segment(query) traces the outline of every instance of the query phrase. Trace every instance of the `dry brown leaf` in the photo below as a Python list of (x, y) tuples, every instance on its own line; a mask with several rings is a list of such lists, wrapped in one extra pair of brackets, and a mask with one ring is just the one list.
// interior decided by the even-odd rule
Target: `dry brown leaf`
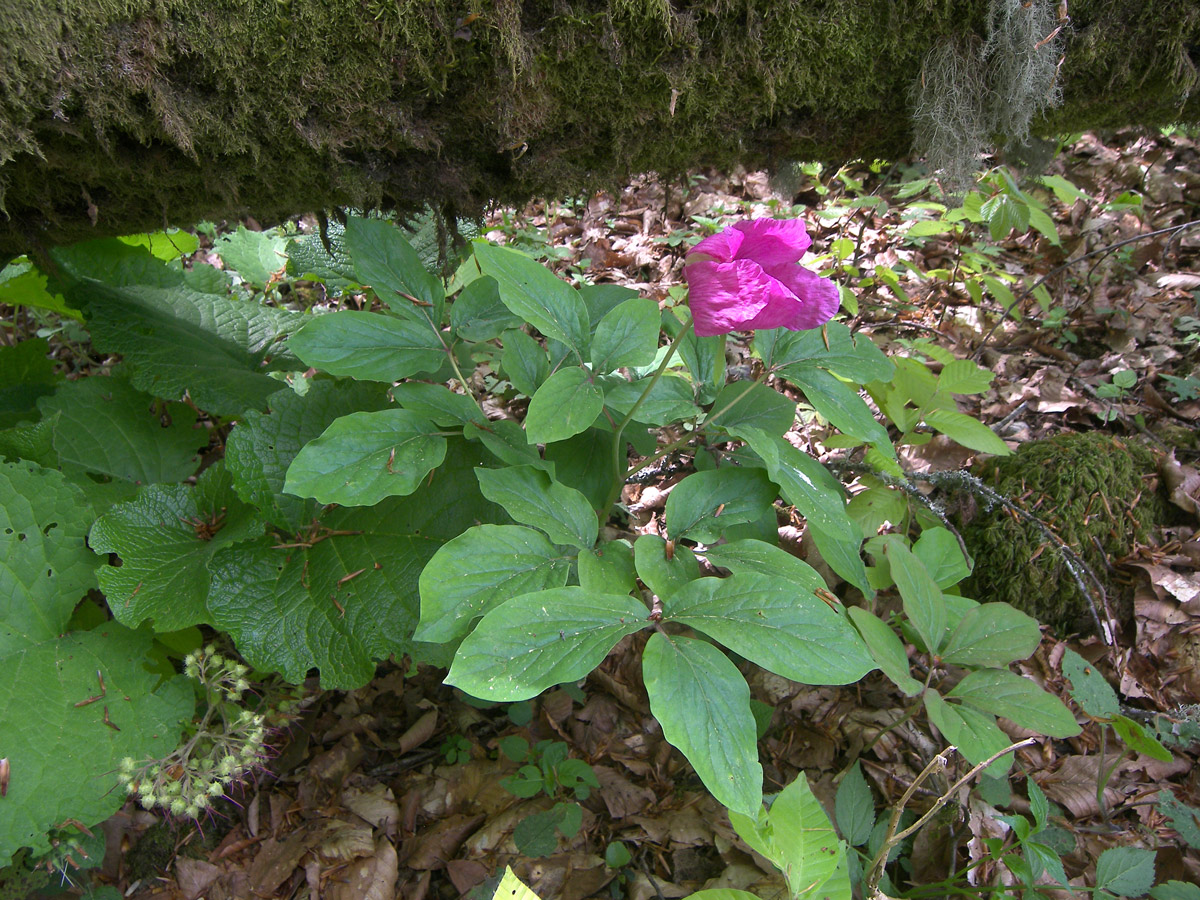
[(448, 816), (434, 823), (413, 838), (405, 841), (402, 849), (404, 865), (408, 868), (422, 870), (443, 868), (448, 860), (455, 856), (466, 838), (474, 832), (487, 818), (482, 814), (469, 816), (458, 814)]
[(248, 874), (249, 880), (255, 893), (264, 896), (271, 896), (289, 878), (298, 866), (301, 859), (318, 838), (309, 832), (307, 828), (302, 827), (295, 830), (282, 842), (269, 838), (262, 843), (250, 866)]
[[(1101, 810), (1097, 798), (1100, 779), (1101, 761), (1098, 755), (1065, 757), (1056, 770), (1037, 781), (1048, 797), (1064, 806), (1077, 819), (1099, 814)], [(1124, 771), (1125, 765), (1120, 765), (1110, 778), (1104, 792), (1105, 806), (1110, 808), (1122, 800), (1123, 794), (1113, 785), (1121, 782), (1117, 776)], [(1111, 758), (1104, 767), (1106, 772), (1112, 762)]]
[(198, 900), (222, 873), (221, 868), (206, 861), (183, 856), (178, 856), (175, 863), (176, 881), (186, 900)]
[(632, 815), (646, 813), (647, 809), (654, 804), (656, 799), (653, 791), (646, 787), (637, 785), (609, 766), (595, 765), (593, 769), (600, 783), (599, 796), (603, 801), (612, 819), (620, 820)]
[(377, 783), (365, 789), (349, 788), (342, 793), (341, 804), (372, 826), (384, 831), (390, 836), (394, 834), (399, 820), (399, 810), (392, 791), (385, 785)]
[(395, 849), (388, 839), (381, 837), (375, 842), (373, 855), (360, 859), (348, 867), (338, 876), (328, 883), (325, 894), (326, 900), (393, 900), (398, 874), (398, 857)]

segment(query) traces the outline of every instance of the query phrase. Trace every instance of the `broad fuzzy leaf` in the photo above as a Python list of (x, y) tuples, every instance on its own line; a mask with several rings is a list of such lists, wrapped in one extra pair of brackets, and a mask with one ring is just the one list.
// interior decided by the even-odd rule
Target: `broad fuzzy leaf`
[(207, 411), (223, 415), (236, 415), (247, 409), (263, 409), (267, 398), (279, 388), (279, 382), (264, 373), (269, 369), (297, 369), (299, 363), (278, 343), (301, 326), (305, 319), (297, 313), (196, 290), (187, 283), (183, 273), (154, 260), (159, 271), (146, 271), (127, 264), (111, 284), (89, 279), (72, 287), (69, 297), (86, 310), (93, 342), (100, 351), (120, 354), (132, 371), (133, 386), (157, 396), (179, 400), (186, 391), (194, 402)]
[(886, 552), (892, 574), (902, 598), (904, 611), (929, 651), (935, 653), (939, 650), (946, 627), (947, 615), (941, 591), (920, 560), (902, 543), (893, 542), (886, 545)]
[(755, 725), (749, 704), (749, 687), (732, 662), (717, 647), (699, 640), (657, 632), (650, 636), (643, 653), (643, 674), (652, 712), (662, 727), (665, 739), (683, 753), (706, 787), (717, 800), (732, 811), (756, 818), (762, 803), (762, 769), (758, 759)]
[(490, 610), (459, 647), (446, 682), (484, 700), (513, 701), (529, 699), (552, 685), (579, 680), (598, 666), (620, 638), (648, 626), (646, 605), (627, 595), (592, 593), (575, 585), (522, 595)]
[[(114, 814), (126, 800), (114, 774), (122, 758), (160, 758), (177, 747), (183, 723), (192, 716), (195, 701), (191, 686), (180, 676), (159, 685), (160, 678), (144, 666), (151, 647), (150, 637), (108, 622), (92, 632), (80, 632), (0, 654), (0, 729), (10, 774), (6, 796), (0, 802), (0, 866), (5, 865), (19, 847), (32, 847), (35, 856), (49, 850), (46, 832), (70, 817), (92, 827)], [(97, 672), (102, 674), (106, 690), (104, 699), (81, 707), (75, 704), (101, 692)], [(114, 728), (104, 725), (105, 709)]]
[(195, 413), (184, 404), (161, 404), (132, 387), (127, 379), (119, 377), (93, 376), (61, 384), (54, 394), (39, 401), (39, 407), (46, 418), (57, 416), (54, 426), (54, 446), (62, 462), (76, 465), (88, 471), (139, 484), (181, 481), (195, 471), (199, 463), (198, 451), (209, 442), (207, 430), (195, 428)]
[(93, 514), (83, 494), (57, 472), (25, 461), (17, 463), (0, 463), (0, 583), (0, 654), (56, 637), (65, 630), (73, 609), (87, 590), (95, 585), (96, 556), (87, 548), (86, 535)]
[(660, 316), (657, 303), (647, 298), (634, 298), (625, 301), (608, 312), (596, 325), (590, 351), (592, 364), (595, 371), (602, 373), (612, 372), (619, 368), (646, 366), (654, 361), (658, 346)]
[(53, 393), (55, 385), (61, 378), (54, 372), (54, 363), (47, 355), (49, 348), (48, 342), (42, 339), (29, 339), (10, 347), (0, 347), (0, 428), (8, 428), (24, 420), (38, 419), (37, 398)]
[(736, 575), (727, 579), (701, 578), (673, 593), (665, 604), (664, 617), (696, 629), (771, 672), (805, 684), (847, 684), (857, 681), (876, 666), (863, 641), (848, 621), (813, 593), (824, 586), (815, 570), (807, 583), (794, 584), (758, 574)]
[(292, 539), (274, 536), (217, 550), (209, 566), (212, 577), (209, 605), (215, 627), (228, 631), (245, 657), (256, 667), (279, 671), (290, 681), (301, 682), (310, 668), (320, 668), (323, 687), (354, 689), (372, 677), (376, 660), (413, 651), (412, 635), (419, 616), (418, 576), (440, 545), (481, 521), (494, 520), (504, 514), (478, 494), (470, 468), (480, 461), (469, 446), (455, 441), (431, 482), (409, 497), (386, 500), (370, 508), (328, 510), (309, 533)]
[(136, 627), (150, 617), (157, 631), (172, 631), (210, 621), (206, 603), (209, 587), (208, 561), (219, 548), (262, 535), (264, 525), (254, 509), (239, 501), (222, 462), (207, 469), (195, 485), (151, 485), (142, 490), (136, 500), (113, 506), (93, 524), (88, 541), (96, 552), (117, 554), (121, 564), (100, 566), (99, 582), (115, 618), (127, 627)]

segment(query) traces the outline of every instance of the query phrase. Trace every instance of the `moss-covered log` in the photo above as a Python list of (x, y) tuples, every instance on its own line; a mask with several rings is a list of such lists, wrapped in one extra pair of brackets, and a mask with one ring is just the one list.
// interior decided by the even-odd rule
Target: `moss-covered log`
[[(615, 184), (637, 170), (675, 173), (697, 165), (900, 155), (911, 147), (908, 100), (926, 54), (938, 41), (982, 41), (987, 33), (989, 0), (56, 0), (3, 0), (0, 6), (0, 222), (0, 256), (23, 251), (32, 245), (252, 213), (265, 221), (336, 204), (417, 207), (429, 201), (473, 213), (486, 204)], [(1200, 41), (1199, 0), (1070, 0), (1060, 78), (1065, 102), (1033, 124), (1037, 131), (1200, 120), (1200, 92), (1193, 92)]]

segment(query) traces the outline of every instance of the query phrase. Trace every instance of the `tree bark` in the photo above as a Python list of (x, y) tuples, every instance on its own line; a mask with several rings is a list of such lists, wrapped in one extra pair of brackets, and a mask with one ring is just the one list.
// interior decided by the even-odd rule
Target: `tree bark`
[[(672, 176), (702, 165), (778, 165), (786, 161), (904, 156), (911, 148), (910, 100), (928, 51), (942, 40), (985, 41), (991, 0), (248, 0), (0, 0), (0, 205), (0, 257), (78, 239), (253, 215), (264, 222), (335, 206), (418, 208), (429, 203), (469, 216), (487, 206), (622, 184), (632, 172), (653, 171)], [(1073, 0), (1062, 22), (1061, 105), (1034, 118), (1033, 131), (1046, 134), (1129, 125), (1151, 126), (1199, 119), (1200, 0)]]

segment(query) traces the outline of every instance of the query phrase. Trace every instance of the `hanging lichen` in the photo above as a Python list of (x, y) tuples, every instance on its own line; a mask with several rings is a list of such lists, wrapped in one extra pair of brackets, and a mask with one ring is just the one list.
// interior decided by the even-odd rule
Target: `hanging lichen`
[[(979, 473), (985, 483), (1041, 520), (1085, 561), (1105, 586), (1114, 613), (1122, 617), (1130, 612), (1121, 588), (1110, 576), (1112, 563), (1131, 553), (1135, 543), (1148, 544), (1151, 529), (1164, 515), (1164, 505), (1155, 488), (1153, 456), (1144, 446), (1099, 433), (1064, 434), (1022, 445), (1014, 456), (987, 461)], [(999, 507), (965, 524), (961, 532), (975, 560), (975, 569), (963, 592), (979, 601), (1004, 601), (1065, 632), (1094, 630), (1090, 610), (1061, 554), (1033, 524), (1019, 521)]]
[(957, 34), (942, 40), (927, 53), (911, 95), (914, 148), (941, 178), (949, 191), (958, 191), (969, 185), (984, 150), (992, 139), (1015, 145), (1027, 140), (1034, 116), (1061, 102), (1061, 87), (1056, 76), (1062, 54), (1064, 25), (1052, 0), (990, 0), (986, 41)]

